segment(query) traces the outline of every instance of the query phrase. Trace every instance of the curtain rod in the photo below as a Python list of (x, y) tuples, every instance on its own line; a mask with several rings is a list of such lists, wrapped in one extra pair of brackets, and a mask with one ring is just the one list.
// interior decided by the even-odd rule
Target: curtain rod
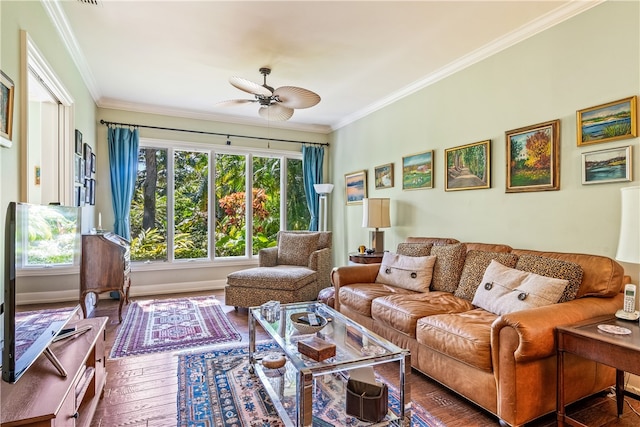
[(185, 129), (174, 128), (155, 126), (134, 124), (113, 122), (102, 120), (100, 120), (100, 124), (107, 125), (105, 126), (113, 125), (134, 127), (154, 129), (203, 134), (231, 137), (250, 139), (272, 141), (295, 143), (325, 146), (329, 146), (329, 143), (309, 142), (294, 140), (281, 139), (251, 136), (223, 133)]

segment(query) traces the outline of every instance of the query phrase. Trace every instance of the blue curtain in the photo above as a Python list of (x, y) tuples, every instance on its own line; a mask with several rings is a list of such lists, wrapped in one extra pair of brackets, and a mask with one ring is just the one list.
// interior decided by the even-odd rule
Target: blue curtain
[(314, 188), (314, 184), (323, 183), (323, 165), (324, 149), (320, 146), (305, 146), (302, 147), (303, 161), (303, 180), (307, 205), (311, 216), (311, 220), (309, 226), (309, 231), (318, 231), (319, 219), (319, 197)]
[(133, 129), (116, 127), (108, 127), (108, 148), (109, 154), (110, 176), (112, 191), (112, 200), (115, 218), (114, 227), (114, 232), (126, 239), (130, 241), (130, 218), (129, 213), (137, 175), (138, 152), (139, 142), (139, 134), (137, 128)]

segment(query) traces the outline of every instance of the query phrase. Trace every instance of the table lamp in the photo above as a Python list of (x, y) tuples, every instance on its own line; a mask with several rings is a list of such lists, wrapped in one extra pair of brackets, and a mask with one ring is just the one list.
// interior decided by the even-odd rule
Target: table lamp
[(375, 228), (375, 231), (370, 231), (370, 248), (374, 249), (376, 253), (384, 252), (384, 232), (379, 230), (379, 228), (386, 228), (390, 227), (390, 217), (389, 212), (390, 202), (390, 198), (363, 198), (363, 220), (362, 227)]
[(616, 256), (616, 260), (627, 263), (640, 264), (640, 186), (630, 187), (621, 188), (621, 220), (619, 240)]
[(314, 189), (319, 196), (319, 214), (322, 219), (319, 229), (319, 231), (327, 231), (327, 213), (328, 209), (327, 204), (328, 200), (328, 196), (332, 191), (335, 185), (327, 183), (321, 184), (314, 184)]

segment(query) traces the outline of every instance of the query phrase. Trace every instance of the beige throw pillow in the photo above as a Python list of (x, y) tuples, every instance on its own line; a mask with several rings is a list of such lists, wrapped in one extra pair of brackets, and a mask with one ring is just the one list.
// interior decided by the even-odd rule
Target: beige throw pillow
[(278, 264), (285, 265), (308, 266), (311, 253), (315, 251), (317, 247), (319, 238), (319, 233), (291, 233), (281, 232), (278, 244)]
[(376, 278), (376, 283), (386, 284), (418, 292), (429, 292), (429, 287), (431, 283), (433, 268), (437, 257), (432, 256), (418, 257), (400, 255), (389, 252), (385, 252), (378, 274)]
[(492, 259), (486, 270), (481, 283), (476, 292), (472, 304), (495, 314), (500, 315), (531, 308), (554, 304), (558, 302), (569, 283), (569, 280), (550, 278), (533, 273), (525, 272), (507, 267)]

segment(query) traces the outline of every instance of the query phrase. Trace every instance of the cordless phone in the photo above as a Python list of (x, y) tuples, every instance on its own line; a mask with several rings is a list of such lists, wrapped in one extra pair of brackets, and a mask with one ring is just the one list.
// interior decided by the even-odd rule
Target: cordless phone
[(640, 318), (640, 313), (635, 310), (636, 286), (632, 284), (626, 284), (624, 290), (624, 298), (623, 309), (616, 311), (616, 317), (626, 320), (636, 320)]

